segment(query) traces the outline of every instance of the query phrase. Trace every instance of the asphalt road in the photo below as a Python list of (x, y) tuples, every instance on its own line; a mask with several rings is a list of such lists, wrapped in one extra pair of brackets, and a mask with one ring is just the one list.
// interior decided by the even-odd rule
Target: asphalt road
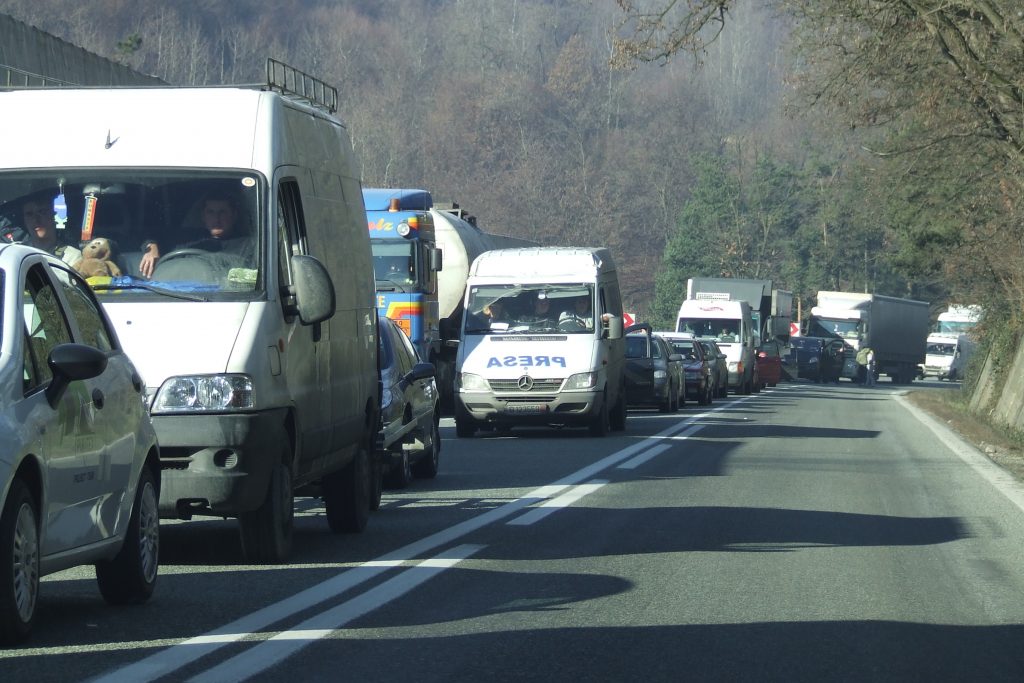
[(576, 430), (515, 430), (509, 434), (458, 440), (446, 419), (440, 476), (387, 494), (364, 535), (331, 536), (318, 500), (300, 499), (292, 564), (264, 567), (242, 565), (234, 523), (214, 520), (163, 525), (161, 577), (153, 601), (135, 608), (106, 607), (87, 568), (45, 578), (34, 638), (27, 648), (0, 650), (0, 681), (300, 681), (965, 680), (1024, 680), (1024, 488), (900, 400), (898, 388), (883, 382), (876, 387), (790, 383), (757, 395), (719, 400), (708, 410), (690, 404), (674, 416), (633, 410), (625, 433), (598, 440)]

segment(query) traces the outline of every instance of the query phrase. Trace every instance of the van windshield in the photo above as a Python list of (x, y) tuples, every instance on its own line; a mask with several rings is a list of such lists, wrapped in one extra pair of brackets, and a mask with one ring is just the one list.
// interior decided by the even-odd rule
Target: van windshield
[(677, 332), (684, 332), (691, 333), (698, 337), (712, 337), (722, 342), (739, 342), (740, 321), (736, 319), (722, 319), (680, 318), (677, 325)]
[(585, 334), (594, 332), (594, 284), (521, 284), (477, 285), (470, 287), (465, 325), (465, 334), (524, 333), (554, 333)]
[(262, 224), (259, 208), (264, 182), (252, 171), (159, 171), (135, 169), (50, 170), (0, 173), (0, 240), (28, 243), (56, 255), (81, 273), (101, 294), (151, 296), (155, 293), (198, 293), (204, 298), (251, 298), (263, 289)]

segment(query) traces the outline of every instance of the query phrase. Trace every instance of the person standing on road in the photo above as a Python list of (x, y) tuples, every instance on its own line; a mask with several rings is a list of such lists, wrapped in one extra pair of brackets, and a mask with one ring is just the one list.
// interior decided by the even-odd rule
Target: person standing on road
[(870, 387), (875, 385), (875, 354), (872, 348), (867, 348), (866, 363), (865, 367), (866, 373), (865, 384)]

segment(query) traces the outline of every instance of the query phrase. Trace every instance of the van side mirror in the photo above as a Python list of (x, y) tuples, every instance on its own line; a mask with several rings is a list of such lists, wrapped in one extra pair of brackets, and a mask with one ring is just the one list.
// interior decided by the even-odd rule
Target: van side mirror
[(608, 339), (613, 340), (621, 339), (624, 334), (623, 317), (606, 314), (601, 317), (602, 332), (602, 336)]
[(310, 255), (293, 255), (290, 260), (293, 279), (292, 291), (295, 301), (294, 309), (303, 325), (311, 325), (328, 319), (334, 315), (336, 304), (334, 287), (331, 277), (321, 262)]
[(436, 247), (428, 250), (428, 266), (431, 271), (440, 272), (443, 268), (443, 253), (441, 249)]

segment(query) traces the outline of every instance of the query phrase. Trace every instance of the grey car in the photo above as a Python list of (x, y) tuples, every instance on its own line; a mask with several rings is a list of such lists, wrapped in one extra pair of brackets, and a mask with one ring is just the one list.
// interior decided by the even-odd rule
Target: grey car
[(108, 319), (86, 282), (60, 260), (42, 251), (18, 244), (0, 244), (0, 322), (3, 328), (0, 343), (0, 443), (0, 626), (0, 641), (17, 642), (29, 637), (36, 611), (40, 577), (77, 565), (94, 564), (100, 592), (110, 604), (140, 603), (151, 597), (158, 573), (159, 528), (158, 505), (160, 474), (157, 440), (144, 400), (144, 382), (124, 352)]
[[(381, 408), (382, 422), (381, 436), (378, 440), (378, 452), (385, 484), (395, 488), (405, 488), (414, 477), (434, 478), (438, 472), (441, 443), (439, 428), (440, 411), (438, 391), (434, 380), (435, 368), (431, 363), (421, 361), (407, 335), (393, 320), (379, 315), (382, 394)], [(379, 488), (375, 488), (374, 503), (379, 504)]]
[(714, 378), (713, 383), (716, 388), (716, 397), (723, 398), (727, 397), (728, 393), (728, 366), (727, 357), (718, 345), (716, 340), (702, 338), (698, 340), (707, 353), (708, 362), (711, 368), (711, 373)]

